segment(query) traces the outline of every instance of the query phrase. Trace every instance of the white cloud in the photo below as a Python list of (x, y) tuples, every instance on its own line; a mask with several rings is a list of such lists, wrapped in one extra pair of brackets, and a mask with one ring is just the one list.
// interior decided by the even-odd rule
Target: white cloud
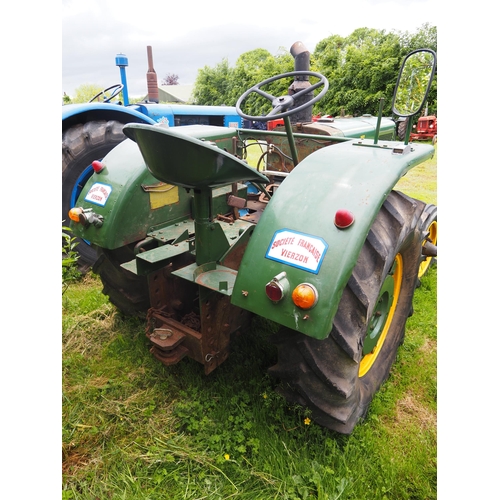
[(427, 0), (361, 0), (355, 3), (316, 2), (308, 6), (305, 2), (290, 1), (278, 7), (269, 2), (247, 2), (243, 4), (225, 0), (207, 3), (172, 4), (161, 0), (145, 0), (133, 11), (109, 0), (90, 1), (62, 0), (62, 90), (71, 95), (78, 86), (87, 82), (107, 86), (120, 82), (118, 69), (115, 65), (115, 54), (124, 53), (129, 59), (127, 74), (130, 95), (144, 95), (147, 91), (146, 83), (147, 57), (146, 46), (151, 45), (153, 49), (154, 66), (159, 79), (169, 73), (178, 74), (180, 83), (194, 83), (198, 70), (206, 65), (214, 66), (226, 57), (231, 65), (244, 52), (263, 47), (275, 55), (282, 46), (287, 50), (299, 39), (312, 52), (319, 41), (333, 34), (346, 36), (359, 27), (404, 31), (416, 31), (425, 21), (434, 24), (432, 15), (434, 2)]

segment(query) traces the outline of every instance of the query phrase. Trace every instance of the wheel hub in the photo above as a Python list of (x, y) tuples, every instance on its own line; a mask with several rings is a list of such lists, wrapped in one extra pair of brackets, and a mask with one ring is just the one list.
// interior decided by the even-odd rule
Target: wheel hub
[(403, 272), (403, 260), (401, 254), (398, 254), (395, 259), (390, 271), (387, 275), (381, 288), (374, 311), (368, 325), (367, 331), (363, 346), (363, 357), (360, 363), (359, 374), (360, 377), (364, 376), (372, 367), (383, 345), (389, 331), (399, 298), (401, 288)]

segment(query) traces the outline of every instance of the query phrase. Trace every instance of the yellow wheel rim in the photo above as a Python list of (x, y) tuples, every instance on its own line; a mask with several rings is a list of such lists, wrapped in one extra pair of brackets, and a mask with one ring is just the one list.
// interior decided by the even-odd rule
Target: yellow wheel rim
[[(428, 241), (436, 246), (437, 244), (437, 221), (433, 221), (428, 229), (429, 233), (426, 239), (424, 240), (423, 245)], [(427, 257), (419, 264), (418, 277), (420, 278), (426, 273), (430, 266), (432, 261), (433, 257)]]
[(380, 292), (375, 309), (372, 315), (365, 339), (363, 350), (364, 355), (360, 362), (359, 373), (359, 378), (367, 374), (375, 362), (382, 348), (385, 341), (393, 319), (397, 306), (401, 289), (403, 273), (403, 259), (401, 254), (397, 254), (390, 272), (385, 279)]

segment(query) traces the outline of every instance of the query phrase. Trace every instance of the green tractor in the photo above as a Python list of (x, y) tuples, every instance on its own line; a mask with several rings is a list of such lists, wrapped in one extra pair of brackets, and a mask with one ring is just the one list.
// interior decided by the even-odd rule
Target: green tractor
[[(143, 314), (153, 356), (169, 367), (187, 356), (202, 364), (207, 375), (228, 358), (232, 333), (249, 334), (252, 315), (259, 315), (281, 326), (272, 340), (277, 345), (278, 361), (268, 372), (279, 379), (279, 391), (290, 401), (308, 407), (316, 423), (347, 435), (365, 414), (372, 398), (388, 375), (404, 335), (406, 319), (411, 314), (414, 291), (420, 278), (437, 254), (437, 208), (391, 189), (414, 166), (433, 156), (433, 146), (381, 139), (380, 116), (373, 137), (352, 139), (339, 136), (331, 126), (311, 121), (292, 122), (293, 117), (309, 110), (328, 90), (328, 80), (317, 72), (298, 70), (263, 81), (243, 94), (235, 105), (241, 117), (253, 121), (284, 120), (285, 131), (233, 128), (199, 125), (172, 128), (131, 122), (122, 129), (127, 138), (93, 166), (94, 174), (89, 178), (70, 214), (75, 235), (90, 242), (99, 255), (93, 269), (103, 281), (105, 295), (125, 314)], [(435, 70), (436, 55), (429, 49), (409, 53), (402, 65), (394, 95), (393, 112), (408, 119), (418, 114), (424, 105)], [(257, 97), (269, 101), (271, 109), (266, 116), (250, 116), (243, 111), (249, 100)], [(267, 87), (282, 79), (295, 80), (286, 96), (274, 97)], [(256, 169), (246, 162), (247, 150), (260, 144), (263, 154)]]

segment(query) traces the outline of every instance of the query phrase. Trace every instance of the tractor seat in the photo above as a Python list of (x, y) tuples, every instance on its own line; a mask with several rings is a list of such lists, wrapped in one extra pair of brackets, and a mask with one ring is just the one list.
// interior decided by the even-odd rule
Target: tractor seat
[(131, 123), (124, 126), (123, 131), (125, 135), (137, 143), (148, 169), (154, 177), (163, 182), (188, 188), (210, 188), (229, 184), (235, 182), (269, 182), (267, 177), (234, 156), (212, 144), (193, 137), (188, 136), (176, 129), (164, 128), (154, 125)]

